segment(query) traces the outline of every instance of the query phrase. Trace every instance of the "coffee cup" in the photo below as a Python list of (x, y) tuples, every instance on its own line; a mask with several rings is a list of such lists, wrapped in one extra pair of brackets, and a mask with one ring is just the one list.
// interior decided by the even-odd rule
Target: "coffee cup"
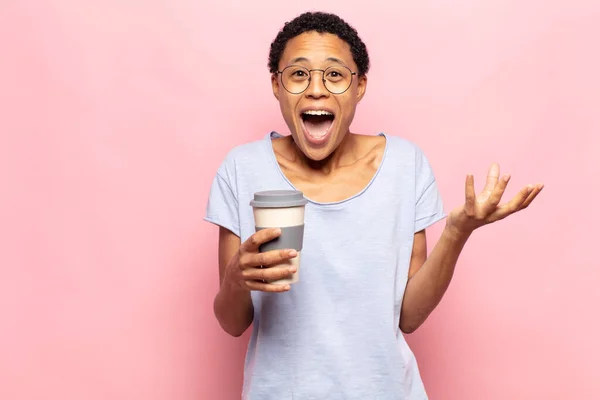
[(293, 249), (297, 251), (297, 256), (280, 264), (269, 266), (296, 266), (296, 271), (290, 277), (269, 282), (275, 284), (290, 284), (298, 282), (299, 275), (301, 251), (303, 246), (305, 206), (307, 202), (302, 192), (293, 190), (273, 190), (254, 193), (254, 199), (249, 203), (253, 208), (253, 212), (256, 231), (271, 228), (281, 228), (280, 236), (260, 246), (259, 252), (264, 252), (283, 249)]

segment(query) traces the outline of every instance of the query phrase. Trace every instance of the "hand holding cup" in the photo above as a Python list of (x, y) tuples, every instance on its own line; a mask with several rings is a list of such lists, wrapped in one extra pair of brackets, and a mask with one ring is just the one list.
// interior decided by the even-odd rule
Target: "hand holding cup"
[(247, 239), (241, 246), (235, 257), (231, 260), (227, 270), (226, 279), (245, 290), (252, 290), (268, 292), (280, 292), (289, 290), (289, 284), (276, 284), (270, 283), (289, 279), (297, 271), (297, 267), (292, 261), (299, 253), (293, 249), (280, 249), (261, 252), (260, 248), (267, 243), (277, 239), (281, 234), (281, 229), (277, 228), (260, 229)]

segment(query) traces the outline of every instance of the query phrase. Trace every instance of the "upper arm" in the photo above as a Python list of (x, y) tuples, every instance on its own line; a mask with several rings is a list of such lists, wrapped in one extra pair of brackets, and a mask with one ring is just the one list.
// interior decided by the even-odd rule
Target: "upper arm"
[(421, 230), (416, 232), (414, 236), (413, 247), (410, 262), (408, 276), (409, 279), (420, 269), (425, 262), (427, 257), (427, 246), (426, 235), (425, 230)]
[(442, 219), (446, 216), (441, 196), (437, 184), (433, 170), (427, 158), (420, 148), (417, 148), (416, 160), (415, 161), (416, 177), (415, 229), (413, 245), (408, 275), (409, 279), (422, 267), (427, 258), (427, 242), (425, 229), (435, 223)]
[(239, 206), (235, 182), (235, 176), (230, 154), (220, 166), (213, 179), (206, 208), (206, 215), (204, 219), (213, 224), (218, 226), (219, 230), (218, 250), (219, 280), (221, 284), (225, 276), (225, 272), (228, 264), (239, 250), (240, 246), (241, 226), (239, 214)]
[(220, 283), (222, 283), (225, 273), (227, 266), (230, 261), (236, 254), (238, 252), (241, 245), (241, 239), (235, 234), (229, 230), (223, 227), (219, 227), (219, 244), (218, 248), (219, 270), (219, 277)]
[(417, 235), (428, 227), (442, 219), (446, 216), (442, 199), (433, 170), (425, 154), (419, 148), (416, 155), (415, 170), (415, 197), (415, 225), (414, 230)]

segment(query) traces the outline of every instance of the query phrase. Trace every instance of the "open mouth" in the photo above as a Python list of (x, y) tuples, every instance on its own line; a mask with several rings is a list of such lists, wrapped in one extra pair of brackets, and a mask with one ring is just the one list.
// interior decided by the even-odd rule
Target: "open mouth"
[(335, 116), (332, 112), (325, 110), (308, 110), (301, 113), (301, 116), (305, 131), (311, 138), (317, 140), (324, 139), (331, 130)]

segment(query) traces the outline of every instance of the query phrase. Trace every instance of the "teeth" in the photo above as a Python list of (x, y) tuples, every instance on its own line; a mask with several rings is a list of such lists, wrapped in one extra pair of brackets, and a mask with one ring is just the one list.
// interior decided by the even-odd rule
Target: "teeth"
[(327, 111), (323, 110), (307, 110), (309, 111), (305, 111), (302, 113), (309, 115), (333, 115), (333, 114)]

